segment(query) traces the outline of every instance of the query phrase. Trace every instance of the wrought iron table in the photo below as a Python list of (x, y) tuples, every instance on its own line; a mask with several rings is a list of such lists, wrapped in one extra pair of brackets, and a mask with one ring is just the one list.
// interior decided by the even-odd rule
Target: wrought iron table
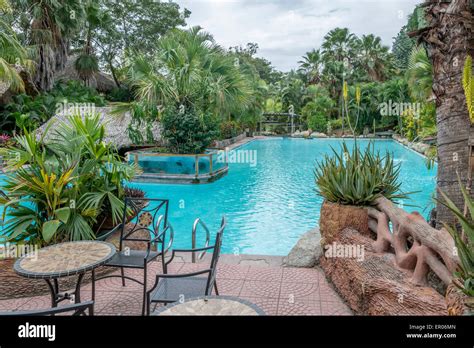
[(181, 302), (176, 302), (162, 307), (153, 312), (151, 315), (156, 316), (180, 315), (189, 316), (252, 316), (265, 315), (264, 311), (254, 304), (246, 300), (232, 296), (204, 296), (200, 297), (191, 298)]
[[(58, 303), (67, 299), (72, 300), (76, 303), (80, 303), (80, 288), (83, 277), (87, 271), (92, 271), (92, 298), (94, 301), (95, 293), (95, 279), (94, 269), (104, 264), (112, 258), (116, 252), (115, 246), (109, 243), (100, 241), (77, 241), (61, 243), (40, 249), (36, 254), (29, 254), (17, 260), (14, 265), (15, 272), (24, 277), (38, 279), (44, 279), (48, 285), (51, 293), (51, 297), (52, 307), (57, 307)], [(63, 277), (74, 276), (78, 276), (74, 292), (68, 293), (60, 293), (58, 279)]]

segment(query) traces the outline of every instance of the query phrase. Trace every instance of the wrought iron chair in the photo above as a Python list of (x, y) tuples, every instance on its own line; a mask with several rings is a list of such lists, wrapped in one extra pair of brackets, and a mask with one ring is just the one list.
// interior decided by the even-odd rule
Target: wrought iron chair
[(50, 309), (46, 309), (27, 311), (20, 311), (0, 312), (0, 316), (44, 316), (53, 315), (61, 313), (73, 312), (71, 316), (93, 316), (94, 300), (85, 302), (67, 305), (59, 307), (55, 307)]
[(220, 227), (217, 233), (214, 245), (201, 248), (183, 249), (173, 249), (170, 262), (173, 260), (176, 252), (189, 252), (193, 253), (200, 252), (199, 258), (202, 258), (207, 251), (213, 250), (212, 257), (209, 268), (195, 272), (183, 274), (160, 274), (156, 276), (156, 280), (152, 289), (147, 292), (147, 315), (150, 315), (150, 308), (152, 303), (163, 303), (165, 304), (175, 302), (183, 298), (187, 298), (210, 295), (214, 288), (216, 295), (219, 295), (216, 281), (217, 265), (220, 254), (223, 234), (226, 224), (226, 220), (223, 216)]
[[(118, 230), (120, 230), (119, 250), (110, 261), (103, 266), (112, 267), (118, 267), (121, 271), (121, 275), (108, 275), (95, 279), (95, 275), (93, 271), (93, 288), (96, 280), (108, 278), (120, 277), (124, 287), (126, 278), (143, 286), (143, 296), (142, 315), (145, 315), (148, 264), (161, 256), (162, 267), (165, 274), (167, 273), (167, 266), (171, 260), (166, 261), (165, 257), (172, 245), (174, 237), (174, 232), (172, 227), (168, 221), (168, 200), (145, 198), (126, 198), (122, 223), (114, 229), (99, 238), (103, 240)], [(143, 269), (144, 272), (143, 281), (138, 280), (125, 275), (124, 268), (137, 269)], [(146, 243), (146, 250), (134, 250), (124, 245), (128, 242), (133, 242)], [(166, 244), (167, 233), (169, 232), (169, 240)], [(137, 233), (146, 235), (136, 237)], [(130, 212), (134, 218), (130, 221)], [(163, 225), (163, 229), (160, 233), (161, 225)], [(156, 206), (152, 203), (156, 202)], [(164, 210), (163, 214), (160, 213)]]

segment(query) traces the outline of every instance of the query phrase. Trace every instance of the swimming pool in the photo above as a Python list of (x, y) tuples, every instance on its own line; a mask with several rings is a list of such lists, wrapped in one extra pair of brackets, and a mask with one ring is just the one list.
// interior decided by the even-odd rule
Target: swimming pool
[[(176, 231), (176, 247), (190, 247), (192, 222), (197, 217), (201, 217), (212, 231), (216, 231), (222, 214), (226, 215), (228, 223), (224, 236), (223, 253), (232, 253), (272, 255), (286, 255), (302, 234), (318, 224), (322, 198), (315, 193), (313, 171), (315, 162), (325, 154), (331, 153), (331, 146), (338, 149), (343, 142), (339, 139), (312, 139), (273, 138), (262, 140), (256, 140), (241, 147), (237, 150), (253, 150), (257, 157), (256, 165), (245, 163), (229, 163), (229, 172), (226, 176), (211, 184), (195, 185), (131, 184), (146, 191), (148, 196), (166, 198), (170, 199), (170, 220)], [(388, 150), (394, 154), (395, 161), (401, 163), (400, 178), (404, 192), (421, 191), (412, 195), (412, 201), (406, 201), (403, 205), (416, 204), (419, 208), (404, 207), (408, 209), (417, 210), (425, 216), (433, 206), (431, 197), (434, 191), (436, 170), (427, 170), (423, 157), (392, 140), (376, 140), (374, 149), (383, 151)], [(358, 144), (363, 147), (369, 144), (369, 140), (358, 140)], [(353, 146), (353, 140), (345, 140), (349, 146)]]
[[(315, 194), (313, 171), (315, 162), (325, 154), (331, 154), (331, 146), (338, 150), (343, 142), (339, 139), (311, 139), (272, 138), (263, 140), (255, 140), (237, 149), (243, 152), (235, 160), (254, 159), (243, 163), (229, 163), (229, 171), (227, 175), (216, 182), (198, 185), (180, 184), (173, 185), (165, 184), (133, 183), (129, 185), (144, 190), (149, 198), (166, 198), (170, 200), (169, 220), (175, 229), (175, 248), (187, 248), (191, 246), (191, 230), (194, 219), (200, 216), (210, 229), (213, 236), (219, 225), (221, 216), (226, 215), (228, 223), (224, 236), (222, 253), (276, 255), (286, 255), (303, 233), (317, 226), (322, 199)], [(400, 178), (404, 192), (421, 191), (411, 196), (411, 200), (404, 202), (405, 209), (418, 211), (426, 217), (433, 205), (431, 197), (434, 191), (436, 168), (427, 170), (423, 157), (392, 140), (375, 140), (375, 149), (383, 151), (387, 150), (393, 153), (395, 161), (401, 163)], [(360, 139), (357, 143), (364, 148), (370, 141)], [(354, 141), (347, 138), (346, 143), (351, 147)], [(410, 204), (417, 204), (418, 208), (406, 207)], [(202, 238), (198, 237), (198, 246), (202, 244)]]

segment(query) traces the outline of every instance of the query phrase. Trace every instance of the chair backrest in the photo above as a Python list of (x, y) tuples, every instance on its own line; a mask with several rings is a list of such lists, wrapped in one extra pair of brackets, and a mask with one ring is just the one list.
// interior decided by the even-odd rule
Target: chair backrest
[(211, 271), (209, 277), (207, 285), (207, 293), (209, 294), (213, 285), (215, 281), (217, 270), (217, 266), (220, 255), (222, 243), (223, 234), (226, 226), (226, 219), (224, 215), (221, 220), (221, 224), (219, 229), (217, 233), (212, 256), (210, 267)]
[[(123, 241), (148, 241), (156, 237), (160, 234), (160, 226), (163, 222), (163, 229), (168, 229), (168, 217), (169, 201), (165, 199), (147, 198), (137, 198), (127, 197), (125, 200), (125, 205), (122, 220), (122, 226), (120, 240), (120, 250), (122, 250)], [(145, 234), (146, 238), (142, 236), (138, 237), (141, 232)]]
[(53, 315), (57, 314), (62, 313), (72, 312), (71, 316), (92, 316), (93, 312), (94, 300), (85, 302), (47, 309), (36, 310), (28, 311), (18, 311), (0, 312), (0, 316), (44, 316)]

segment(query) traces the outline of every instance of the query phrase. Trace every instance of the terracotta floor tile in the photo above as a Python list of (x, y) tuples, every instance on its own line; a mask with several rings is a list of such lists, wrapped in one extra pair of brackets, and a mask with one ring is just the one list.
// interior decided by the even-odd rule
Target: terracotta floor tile
[(272, 282), (282, 282), (282, 276), (283, 272), (282, 268), (278, 267), (251, 266), (250, 265), (246, 279), (249, 280), (263, 281)]
[(113, 313), (117, 315), (141, 315), (142, 307), (142, 298), (135, 293), (127, 292), (122, 292), (116, 294), (109, 302), (103, 309), (98, 312), (100, 315), (108, 313)]
[(244, 284), (240, 293), (240, 297), (260, 297), (273, 298), (278, 299), (280, 294), (280, 282), (269, 282), (246, 280)]
[(353, 315), (352, 311), (345, 304), (340, 301), (336, 302), (328, 301), (321, 301), (321, 314), (324, 315)]
[(217, 274), (217, 278), (227, 279), (242, 280), (246, 279), (250, 267), (248, 266), (244, 266), (228, 264), (219, 264), (218, 267)]
[(298, 300), (291, 301), (285, 301), (281, 298), (278, 305), (277, 315), (321, 315), (321, 306), (319, 301)]
[(277, 315), (278, 305), (278, 299), (273, 298), (251, 297), (239, 297), (250, 302), (254, 304), (264, 311), (266, 315)]
[(302, 268), (284, 267), (283, 270), (282, 282), (305, 283), (318, 283), (321, 276), (322, 271), (318, 269), (314, 268), (309, 269), (307, 268)]
[[(224, 279), (217, 279), (217, 285), (219, 293), (219, 295), (234, 296), (238, 296), (240, 293), (243, 286), (244, 280)], [(211, 294), (215, 295), (214, 288)]]
[(0, 311), (10, 311), (17, 310), (17, 309), (31, 300), (31, 298), (14, 298), (16, 299), (0, 300)]
[(299, 300), (320, 301), (320, 296), (319, 285), (316, 283), (294, 283), (282, 282), (281, 287), (280, 298), (284, 300)]

